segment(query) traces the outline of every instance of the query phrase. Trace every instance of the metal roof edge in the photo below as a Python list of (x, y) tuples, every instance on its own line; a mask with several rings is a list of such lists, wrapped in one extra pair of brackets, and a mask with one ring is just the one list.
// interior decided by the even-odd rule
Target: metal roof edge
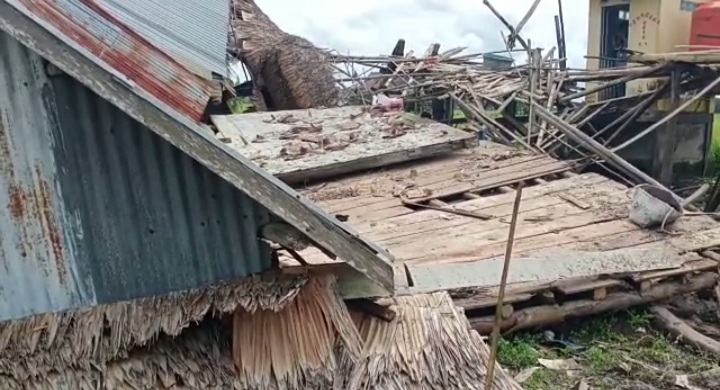
[(37, 22), (15, 8), (5, 0), (0, 0), (0, 28), (27, 47), (46, 59), (133, 118), (249, 196), (306, 235), (329, 252), (335, 255), (379, 285), (390, 293), (394, 293), (394, 274), (390, 261), (393, 257), (384, 250), (369, 242), (310, 202), (301, 198), (297, 192), (244, 157), (223, 144), (202, 127), (179, 115), (171, 108), (139, 89), (134, 89), (54, 35)]

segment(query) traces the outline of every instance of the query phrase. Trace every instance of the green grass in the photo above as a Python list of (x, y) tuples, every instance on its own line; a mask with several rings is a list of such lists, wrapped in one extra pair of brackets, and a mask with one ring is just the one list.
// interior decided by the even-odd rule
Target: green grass
[[(586, 379), (593, 389), (613, 389), (623, 384), (640, 381), (662, 389), (673, 387), (668, 382), (675, 378), (673, 374), (692, 374), (708, 370), (714, 366), (713, 359), (672, 340), (652, 329), (652, 317), (647, 311), (638, 309), (574, 322), (565, 326), (566, 330), (560, 330), (556, 336), (572, 344), (573, 348), (550, 347), (542, 343), (542, 337), (536, 333), (516, 334), (500, 341), (497, 360), (514, 374), (528, 368), (539, 366), (538, 359), (575, 359), (582, 368), (580, 375)], [(527, 390), (554, 389), (569, 389), (578, 383), (578, 374), (569, 377), (566, 372), (550, 370), (543, 367), (537, 370), (522, 386)]]
[(235, 97), (237, 98), (230, 99), (227, 103), (231, 111), (235, 114), (240, 114), (246, 112), (246, 110), (253, 106), (250, 100), (246, 98), (241, 98)]

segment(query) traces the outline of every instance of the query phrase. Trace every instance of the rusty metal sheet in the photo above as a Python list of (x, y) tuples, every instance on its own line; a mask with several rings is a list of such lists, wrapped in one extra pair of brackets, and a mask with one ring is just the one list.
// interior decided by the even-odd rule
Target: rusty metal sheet
[(65, 42), (78, 49), (101, 66), (108, 67), (132, 89), (139, 88), (180, 114), (196, 122), (200, 120), (210, 97), (214, 94), (215, 85), (212, 81), (201, 78), (182, 65), (175, 59), (122, 22), (105, 8), (93, 0), (7, 0), (9, 4), (31, 17)]
[(128, 26), (162, 50), (168, 53), (188, 68), (203, 77), (210, 78), (212, 72), (228, 77), (227, 57), (227, 49), (229, 18), (229, 0), (173, 0), (171, 7), (166, 2), (155, 0), (95, 0), (102, 6)]
[(170, 293), (242, 278), (268, 269), (271, 265), (269, 247), (255, 237), (260, 226), (270, 219), (267, 210), (200, 164), (67, 75), (48, 72), (46, 62), (5, 33), (0, 32), (0, 122), (0, 303), (0, 321), (37, 314)]
[(54, 64), (157, 135), (194, 159), (282, 219), (304, 232), (319, 246), (338, 257), (355, 259), (358, 271), (390, 293), (394, 290), (392, 267), (389, 263), (390, 255), (308, 201), (303, 199), (292, 189), (216, 139), (207, 128), (191, 121), (188, 116), (179, 115), (177, 110), (139, 88), (127, 88), (126, 78), (111, 67), (98, 61), (83, 48), (70, 40), (58, 38), (64, 36), (42, 19), (34, 18), (23, 6), (17, 7), (19, 0), (0, 0), (0, 29)]

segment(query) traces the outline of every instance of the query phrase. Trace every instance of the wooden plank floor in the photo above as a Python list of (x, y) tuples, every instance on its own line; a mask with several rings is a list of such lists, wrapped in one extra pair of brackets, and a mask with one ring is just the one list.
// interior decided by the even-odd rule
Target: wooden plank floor
[(218, 136), (228, 141), (228, 145), (284, 181), (292, 183), (297, 183), (320, 178), (326, 178), (350, 172), (374, 168), (435, 155), (476, 145), (475, 135), (440, 123), (402, 112), (379, 114), (372, 114), (361, 107), (340, 107), (334, 108), (255, 113), (212, 117), (213, 121), (219, 131)]
[[(489, 287), (468, 282), (468, 264), (477, 264), (477, 272), (482, 272), (482, 262), (504, 255), (515, 190), (511, 186), (520, 181), (526, 181), (515, 238), (514, 253), (519, 257), (549, 250), (608, 251), (626, 248), (669, 246), (679, 254), (695, 252), (720, 245), (720, 224), (705, 216), (683, 217), (672, 226), (673, 235), (651, 230), (641, 229), (627, 220), (629, 201), (629, 188), (601, 175), (592, 173), (578, 175), (562, 174), (569, 169), (567, 164), (541, 156), (510, 151), (495, 144), (382, 171), (364, 174), (301, 189), (303, 194), (331, 213), (335, 214), (367, 239), (386, 249), (395, 257), (396, 282), (399, 293), (422, 293), (443, 286), (447, 289), (466, 287)], [(435, 210), (415, 209), (403, 205), (395, 195), (400, 191), (434, 205), (490, 215), (490, 219), (484, 220)], [(517, 295), (545, 289), (555, 280), (541, 283), (523, 283), (513, 287)], [(308, 250), (300, 254), (311, 265), (321, 265), (333, 262), (318, 251)], [(582, 278), (579, 282), (590, 283), (588, 289), (612, 286), (613, 282), (600, 282), (595, 278)], [(413, 274), (424, 275), (433, 274), (433, 286), (422, 286), (422, 280), (413, 280)], [(583, 287), (565, 283), (561, 286), (567, 293), (581, 291)], [(698, 261), (696, 254), (689, 262)], [(286, 266), (298, 265), (285, 261)]]

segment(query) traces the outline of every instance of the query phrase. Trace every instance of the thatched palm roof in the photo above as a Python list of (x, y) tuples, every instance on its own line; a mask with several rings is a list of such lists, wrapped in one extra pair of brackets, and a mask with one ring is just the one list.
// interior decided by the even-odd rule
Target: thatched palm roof
[[(339, 93), (334, 81), (332, 67), (326, 60), (327, 53), (313, 45), (309, 40), (283, 32), (258, 6), (254, 0), (233, 0), (234, 19), (232, 23), (233, 31), (230, 44), (243, 62), (247, 66), (258, 89), (266, 88), (267, 94), (265, 100), (271, 100), (272, 108), (280, 110), (337, 106), (339, 99)], [(255, 93), (256, 100), (260, 100), (260, 90)], [(259, 101), (255, 105), (263, 109), (264, 105)]]
[[(398, 298), (390, 303), (397, 314), (395, 321), (387, 322), (349, 311), (336, 291), (334, 278), (328, 276), (309, 279), (263, 281), (255, 279), (237, 285), (181, 294), (168, 298), (116, 304), (60, 315), (46, 315), (0, 324), (0, 389), (72, 390), (121, 389), (147, 390), (168, 389), (364, 389), (399, 390), (482, 389), (488, 352), (487, 347), (446, 293)], [(494, 390), (521, 390), (511, 377), (498, 367)], [(220, 316), (232, 311), (234, 316)]]
[[(258, 278), (251, 278), (236, 284), (194, 290), (158, 298), (150, 298), (95, 307), (62, 313), (38, 315), (19, 320), (0, 323), (0, 389), (23, 389), (27, 388), (54, 389), (52, 382), (96, 377), (106, 379), (118, 375), (117, 369), (127, 363), (122, 361), (140, 348), (151, 345), (161, 336), (168, 340), (183, 333), (188, 327), (210, 317), (218, 318), (225, 313), (233, 313), (240, 308), (248, 312), (263, 310), (277, 311), (294, 300), (307, 280), (303, 279), (265, 281)], [(97, 389), (95, 385), (86, 387), (70, 385), (69, 389)], [(207, 348), (218, 348), (212, 342)], [(170, 348), (162, 343), (157, 348)], [(119, 386), (110, 388), (124, 389), (128, 387)]]

